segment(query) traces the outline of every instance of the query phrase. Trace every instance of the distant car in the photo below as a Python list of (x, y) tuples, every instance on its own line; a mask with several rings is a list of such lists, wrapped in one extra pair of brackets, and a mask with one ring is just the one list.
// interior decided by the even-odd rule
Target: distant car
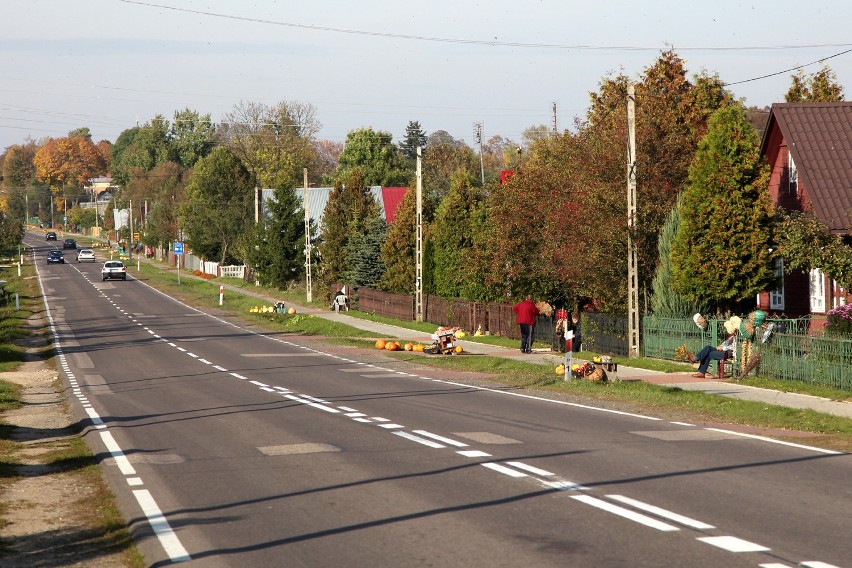
[(117, 278), (117, 279), (126, 280), (126, 268), (122, 261), (115, 260), (111, 260), (105, 262), (102, 268), (102, 280), (104, 281), (108, 279)]
[(46, 240), (49, 241), (55, 241), (57, 240), (57, 236), (56, 232), (51, 231), (46, 233)]
[(47, 264), (58, 263), (65, 263), (63, 252), (59, 250), (53, 250), (48, 253), (47, 260)]
[(76, 241), (73, 239), (68, 238), (70, 239), (65, 239), (63, 243), (63, 249), (75, 249), (77, 248)]
[(95, 262), (96, 260), (94, 252), (92, 249), (80, 249), (77, 253), (76, 259), (78, 263), (81, 262)]

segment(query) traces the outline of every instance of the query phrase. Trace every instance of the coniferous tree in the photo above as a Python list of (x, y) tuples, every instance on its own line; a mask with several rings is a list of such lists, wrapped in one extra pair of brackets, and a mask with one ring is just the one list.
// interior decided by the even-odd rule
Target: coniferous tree
[(755, 295), (772, 283), (772, 207), (768, 191), (768, 166), (761, 160), (757, 136), (741, 105), (733, 104), (716, 112), (711, 118), (707, 135), (702, 139), (689, 173), (689, 183), (683, 195), (682, 220), (672, 246), (673, 288), (690, 300), (706, 302), (719, 313), (752, 307)]
[(650, 298), (650, 307), (654, 315), (662, 317), (681, 318), (687, 317), (698, 311), (703, 311), (701, 306), (687, 299), (672, 289), (672, 270), (671, 247), (681, 221), (681, 214), (680, 209), (683, 199), (679, 197), (674, 207), (662, 227), (658, 242), (659, 260), (652, 283), (652, 292)]
[(437, 210), (430, 237), (434, 252), (434, 274), (435, 294), (446, 297), (463, 297), (467, 289), (468, 281), (464, 263), (465, 251), (473, 245), (471, 226), (471, 215), (478, 203), (478, 192), (473, 186), (473, 179), (469, 173), (460, 169), (452, 179), (450, 191), (441, 202)]
[(371, 287), (377, 286), (385, 272), (385, 266), (381, 258), (381, 246), (385, 239), (386, 231), (386, 224), (378, 208), (372, 208), (368, 214), (363, 232), (355, 230), (354, 225), (351, 236), (346, 246), (345, 256), (346, 262), (345, 278), (346, 282), (357, 288), (362, 286)]
[(386, 268), (384, 275), (380, 283), (382, 289), (394, 292), (407, 294), (413, 292), (415, 288), (416, 268), (415, 264), (416, 242), (416, 193), (414, 189), (408, 189), (396, 211), (395, 219), (388, 229), (385, 240), (381, 248), (381, 258)]
[(290, 188), (276, 188), (273, 194), (273, 199), (267, 203), (268, 210), (267, 217), (256, 231), (255, 244), (251, 252), (251, 262), (257, 273), (260, 282), (282, 288), (295, 281), (300, 279), (304, 272), (305, 262), (304, 252), (305, 238), (304, 211), (294, 189)]
[(792, 84), (785, 96), (785, 102), (790, 103), (813, 102), (837, 102), (845, 100), (842, 84), (838, 82), (836, 73), (827, 65), (818, 71), (810, 75), (806, 75), (800, 68), (792, 78)]
[(401, 152), (405, 158), (411, 161), (415, 161), (417, 156), (416, 151), (417, 147), (425, 148), (427, 141), (427, 136), (425, 132), (418, 121), (409, 121), (406, 131), (404, 139), (399, 145)]

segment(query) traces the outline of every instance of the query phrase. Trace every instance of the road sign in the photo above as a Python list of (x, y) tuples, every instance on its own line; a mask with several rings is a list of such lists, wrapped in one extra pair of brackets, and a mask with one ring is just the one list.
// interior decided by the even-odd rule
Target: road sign
[(140, 233), (138, 232), (134, 232), (133, 235), (133, 239), (136, 243), (137, 242), (140, 240)]
[(184, 243), (182, 242), (175, 242), (174, 245), (174, 253), (179, 255), (184, 253)]

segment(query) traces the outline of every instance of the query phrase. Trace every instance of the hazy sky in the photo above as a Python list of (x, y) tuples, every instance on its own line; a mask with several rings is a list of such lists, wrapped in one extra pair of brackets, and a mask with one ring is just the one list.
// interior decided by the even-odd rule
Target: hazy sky
[[(60, 137), (81, 126), (90, 127), (94, 140), (114, 140), (124, 130), (162, 113), (169, 120), (176, 110), (189, 108), (219, 120), (241, 100), (274, 104), (282, 100), (313, 103), (323, 126), (319, 137), (343, 142), (348, 131), (366, 126), (391, 132), (398, 142), (409, 120), (418, 120), (428, 133), (441, 129), (472, 144), (474, 122), (482, 122), (485, 139), (496, 134), (518, 140), (527, 126), (552, 123), (552, 104), (556, 102), (559, 130), (570, 126), (574, 116), (585, 114), (589, 94), (610, 73), (622, 71), (634, 78), (670, 45), (686, 60), (690, 73), (706, 70), (731, 83), (779, 72), (852, 49), (852, 1), (637, 1), (521, 0), (392, 2), (380, 0), (341, 1), (231, 0), (27, 0), (3, 3), (0, 40), (0, 151), (27, 138)], [(776, 76), (731, 86), (732, 92), (752, 106), (781, 102), (790, 84), (791, 71)], [(852, 51), (827, 60), (848, 94), (852, 91)], [(820, 69), (821, 63), (805, 67), (806, 73)]]

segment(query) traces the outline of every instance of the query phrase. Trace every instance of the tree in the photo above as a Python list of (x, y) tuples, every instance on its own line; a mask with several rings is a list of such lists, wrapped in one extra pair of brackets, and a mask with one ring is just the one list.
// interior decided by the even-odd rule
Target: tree
[(297, 102), (281, 101), (275, 107), (259, 103), (240, 103), (229, 112), (219, 130), (220, 138), (245, 165), (251, 174), (255, 185), (266, 188), (293, 187), (302, 185), (303, 168), (315, 169), (316, 155), (312, 142), (321, 125), (316, 118), (316, 110), (313, 105)]
[(339, 164), (339, 157), (343, 150), (344, 146), (343, 142), (337, 142), (329, 140), (314, 141), (313, 146), (317, 159), (314, 172), (313, 170), (308, 178), (315, 183), (319, 183), (326, 179), (330, 179), (337, 168)]
[(469, 297), (468, 290), (471, 283), (466, 256), (473, 245), (471, 226), (474, 211), (478, 204), (480, 191), (474, 189), (473, 177), (466, 170), (459, 170), (453, 178), (450, 190), (438, 207), (430, 232), (430, 240), (433, 251), (434, 272), (433, 279), (436, 294), (445, 297)]
[(364, 184), (361, 169), (356, 167), (349, 170), (345, 180), (337, 182), (330, 194), (323, 215), (323, 224), (318, 245), (321, 262), (320, 273), (322, 282), (329, 286), (341, 280), (346, 272), (346, 253), (349, 240), (355, 235), (364, 235), (367, 231), (367, 222), (374, 210), (379, 207), (368, 188)]
[(672, 246), (673, 289), (693, 301), (706, 302), (719, 313), (750, 307), (756, 294), (768, 287), (774, 280), (772, 262), (772, 206), (768, 192), (769, 168), (761, 159), (758, 139), (741, 105), (731, 105), (716, 112), (711, 118), (707, 135), (702, 139), (690, 170), (689, 183), (683, 195), (682, 220)]
[(182, 224), (187, 232), (187, 244), (199, 257), (216, 259), (223, 264), (232, 259), (237, 243), (251, 228), (253, 213), (253, 187), (250, 174), (240, 160), (227, 148), (219, 147), (197, 163), (186, 189), (186, 201), (181, 208)]
[(52, 139), (37, 150), (34, 160), (37, 179), (49, 186), (55, 203), (54, 208), (65, 213), (67, 200), (76, 201), (82, 194), (82, 188), (89, 179), (106, 173), (106, 164), (101, 154), (91, 140), (81, 137)]
[(415, 288), (416, 268), (416, 191), (410, 187), (406, 192), (397, 209), (395, 219), (388, 229), (381, 250), (381, 259), (386, 269), (379, 286), (383, 289), (397, 293), (408, 294), (413, 292)]
[(363, 286), (373, 287), (378, 285), (385, 272), (385, 267), (381, 257), (381, 246), (385, 239), (387, 227), (378, 207), (369, 208), (367, 217), (364, 221), (363, 230), (358, 230), (356, 221), (351, 221), (350, 237), (345, 247), (346, 268), (344, 274), (344, 280), (355, 288)]
[(659, 261), (652, 283), (652, 291), (650, 299), (650, 305), (652, 313), (657, 316), (675, 318), (687, 318), (696, 312), (703, 312), (705, 307), (688, 300), (672, 289), (672, 271), (671, 248), (681, 222), (681, 213), (682, 199), (679, 198), (662, 228), (658, 242), (658, 253)]
[(807, 76), (801, 68), (792, 77), (792, 84), (785, 96), (785, 102), (790, 103), (813, 102), (838, 102), (844, 100), (844, 91), (842, 85), (838, 82), (836, 73), (826, 64), (821, 70)]
[(425, 148), (427, 141), (427, 137), (425, 132), (418, 121), (409, 121), (403, 141), (399, 145), (402, 156), (411, 162), (416, 161), (417, 155), (416, 151), (418, 147)]
[(453, 175), (461, 168), (472, 175), (479, 172), (479, 162), (478, 158), (472, 149), (463, 143), (459, 144), (444, 142), (430, 142), (426, 153), (422, 160), (422, 181), (425, 195), (429, 199), (437, 202), (449, 191)]
[(169, 140), (172, 147), (172, 154), (180, 165), (187, 168), (192, 168), (198, 160), (211, 152), (215, 144), (215, 128), (211, 120), (211, 115), (207, 114), (202, 116), (196, 111), (187, 108), (182, 111), (175, 111), (169, 135)]
[(777, 231), (779, 254), (785, 263), (785, 268), (794, 270), (799, 269), (806, 271), (819, 269), (831, 278), (837, 281), (838, 285), (848, 290), (852, 288), (852, 249), (842, 236), (831, 234), (826, 225), (811, 212), (792, 212), (780, 216), (780, 225)]
[(144, 241), (153, 246), (164, 245), (178, 240), (178, 212), (186, 197), (185, 190), (191, 171), (174, 162), (165, 162), (157, 165), (149, 172), (139, 171), (135, 173), (127, 187), (125, 193), (133, 198), (138, 203), (148, 199), (149, 206), (143, 233)]
[(406, 164), (399, 151), (392, 141), (392, 134), (382, 131), (375, 131), (371, 128), (361, 128), (348, 132), (344, 148), (339, 157), (339, 166), (333, 178), (338, 180), (346, 178), (350, 169), (357, 167), (361, 170), (364, 182), (368, 186), (408, 186), (413, 173)]
[(273, 193), (273, 198), (267, 204), (267, 216), (258, 226), (255, 238), (255, 245), (250, 252), (249, 259), (257, 274), (258, 280), (265, 284), (284, 288), (293, 282), (299, 280), (304, 272), (305, 264), (305, 234), (304, 211), (294, 189), (290, 188), (276, 188)]
[(81, 137), (86, 139), (91, 142), (92, 140), (91, 130), (87, 127), (80, 127), (69, 132), (67, 135), (68, 138)]
[(133, 170), (150, 171), (158, 164), (169, 161), (176, 161), (175, 155), (171, 145), (170, 136), (171, 125), (162, 115), (157, 115), (142, 127), (126, 130), (119, 136), (113, 149), (113, 160), (112, 171), (113, 177), (120, 186), (126, 186), (130, 180)]

